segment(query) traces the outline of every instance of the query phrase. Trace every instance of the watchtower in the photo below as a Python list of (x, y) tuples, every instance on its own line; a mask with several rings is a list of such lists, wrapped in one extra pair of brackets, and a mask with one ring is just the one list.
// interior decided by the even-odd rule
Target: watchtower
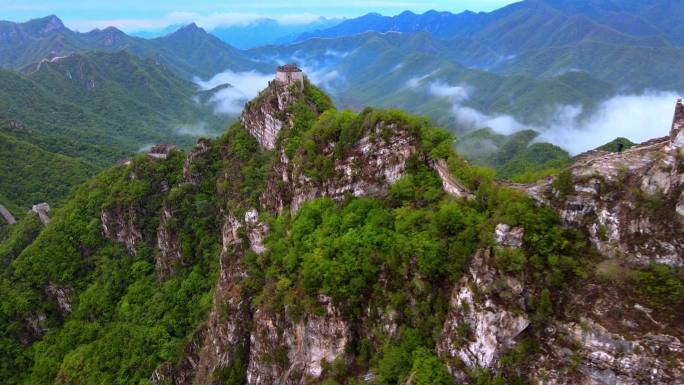
[(303, 88), (303, 84), (304, 78), (302, 70), (293, 64), (287, 64), (282, 66), (277, 67), (276, 74), (276, 80), (284, 84), (289, 85), (297, 84), (301, 88)]

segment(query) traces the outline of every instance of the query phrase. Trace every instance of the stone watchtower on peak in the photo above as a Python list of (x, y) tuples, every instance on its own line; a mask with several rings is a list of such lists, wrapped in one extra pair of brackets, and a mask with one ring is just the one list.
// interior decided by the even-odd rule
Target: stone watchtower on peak
[(284, 84), (288, 85), (292, 85), (296, 84), (301, 88), (303, 88), (303, 82), (304, 80), (303, 71), (294, 64), (288, 64), (281, 66), (277, 67), (276, 72), (276, 80)]
[(678, 99), (676, 104), (672, 127), (670, 133), (670, 139), (673, 146), (678, 147), (684, 147), (684, 104), (681, 99)]

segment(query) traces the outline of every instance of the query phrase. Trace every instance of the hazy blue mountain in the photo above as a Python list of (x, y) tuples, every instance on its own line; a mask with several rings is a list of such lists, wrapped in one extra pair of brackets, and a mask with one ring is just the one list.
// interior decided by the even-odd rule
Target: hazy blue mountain
[(371, 13), (357, 18), (346, 20), (333, 27), (302, 34), (296, 40), (301, 41), (311, 38), (320, 37), (328, 38), (353, 35), (371, 31), (412, 33), (422, 31), (427, 31), (438, 37), (445, 38), (460, 35), (467, 35), (467, 31), (475, 31), (481, 28), (482, 14), (476, 14), (472, 12), (466, 12), (456, 15), (449, 12), (439, 12), (432, 10), (422, 14), (416, 14), (410, 11), (406, 11), (396, 16), (384, 16), (377, 13)]
[(369, 31), (413, 33), (425, 30), (440, 39), (461, 38), (477, 38), (501, 49), (513, 52), (528, 49), (535, 49), (562, 44), (573, 44), (588, 40), (621, 43), (656, 45), (668, 42), (680, 45), (684, 42), (681, 38), (683, 32), (684, 3), (680, 1), (662, 0), (647, 2), (636, 0), (623, 1), (603, 0), (526, 0), (489, 12), (474, 13), (469, 11), (458, 14), (447, 12), (429, 11), (423, 14), (417, 14), (407, 11), (395, 16), (384, 16), (374, 13), (347, 20), (333, 27), (303, 34), (299, 37), (299, 41), (317, 37), (327, 38), (357, 34)]
[(47, 59), (64, 56), (77, 52), (100, 51), (114, 52), (122, 50), (126, 50), (143, 58), (150, 58), (167, 65), (180, 76), (190, 79), (195, 76), (208, 77), (227, 69), (239, 70), (256, 69), (267, 69), (263, 64), (250, 61), (238, 50), (232, 47), (193, 24), (188, 25), (169, 35), (150, 40), (129, 36), (117, 29), (112, 27), (101, 30), (97, 29), (86, 33), (74, 32), (65, 27), (57, 16), (52, 15), (44, 18), (32, 20), (25, 23), (0, 22), (0, 67), (12, 69), (21, 69)]
[(247, 49), (270, 44), (286, 44), (292, 42), (301, 34), (320, 29), (325, 29), (333, 27), (343, 21), (342, 19), (332, 18), (333, 19), (321, 18), (310, 23), (298, 24), (283, 24), (274, 19), (264, 18), (252, 22), (246, 25), (226, 26), (219, 26), (210, 30), (209, 32), (223, 41), (239, 49)]
[(409, 12), (390, 17), (377, 14), (370, 14), (354, 19), (347, 20), (334, 27), (299, 36), (299, 41), (318, 38), (332, 39), (365, 34), (369, 31), (398, 33), (393, 35), (395, 39), (402, 39), (401, 35), (422, 34), (421, 44), (406, 48), (407, 56), (416, 51), (463, 66), (478, 68), (504, 75), (521, 74), (536, 78), (550, 78), (569, 71), (584, 71), (595, 78), (626, 90), (661, 89), (684, 90), (684, 70), (680, 64), (684, 58), (684, 51), (681, 47), (684, 21), (684, 2), (665, 0), (651, 2), (635, 1), (582, 0), (572, 1), (546, 0), (527, 0), (487, 13), (466, 12), (459, 14), (430, 11), (420, 15)]

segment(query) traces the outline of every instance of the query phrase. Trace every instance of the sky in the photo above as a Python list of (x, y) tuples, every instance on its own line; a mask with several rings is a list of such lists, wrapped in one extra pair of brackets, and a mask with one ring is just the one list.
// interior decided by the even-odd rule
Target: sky
[(490, 11), (514, 2), (510, 0), (430, 0), (426, 1), (412, 0), (299, 0), (295, 1), (277, 0), (256, 1), (238, 0), (211, 1), (203, 0), (186, 1), (172, 0), (111, 0), (107, 1), (77, 0), (0, 0), (0, 20), (23, 21), (52, 14), (58, 15), (69, 28), (84, 32), (96, 28), (115, 26), (127, 32), (158, 29), (171, 25), (195, 22), (202, 27), (210, 29), (218, 25), (243, 25), (261, 17), (269, 17), (277, 20), (283, 24), (301, 24), (314, 21), (322, 16), (328, 18), (355, 17), (371, 12), (376, 12), (385, 15), (395, 15), (405, 10), (421, 13), (431, 9), (442, 11), (461, 12), (465, 10), (480, 11)]

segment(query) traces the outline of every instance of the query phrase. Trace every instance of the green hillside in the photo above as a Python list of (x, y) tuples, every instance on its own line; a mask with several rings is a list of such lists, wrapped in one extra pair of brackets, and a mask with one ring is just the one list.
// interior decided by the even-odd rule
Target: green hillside
[(215, 117), (210, 107), (197, 104), (192, 100), (198, 91), (194, 84), (177, 77), (166, 68), (149, 60), (142, 60), (123, 51), (114, 53), (73, 54), (67, 57), (43, 63), (33, 72), (23, 75), (0, 69), (0, 141), (3, 147), (0, 177), (0, 194), (6, 200), (3, 205), (28, 209), (32, 204), (44, 201), (57, 205), (67, 197), (72, 187), (95, 173), (143, 147), (156, 143), (174, 143), (184, 146), (191, 146), (199, 134), (194, 135), (183, 127), (202, 124), (203, 134), (221, 131), (225, 126), (228, 119)]
[(540, 133), (530, 130), (521, 131), (508, 136), (495, 133), (489, 129), (480, 129), (468, 133), (459, 137), (456, 142), (456, 149), (476, 165), (485, 166), (495, 168), (497, 179), (512, 180), (522, 182), (529, 182), (544, 176), (556, 173), (571, 163), (572, 158), (565, 150), (548, 143), (538, 143), (534, 141)]

